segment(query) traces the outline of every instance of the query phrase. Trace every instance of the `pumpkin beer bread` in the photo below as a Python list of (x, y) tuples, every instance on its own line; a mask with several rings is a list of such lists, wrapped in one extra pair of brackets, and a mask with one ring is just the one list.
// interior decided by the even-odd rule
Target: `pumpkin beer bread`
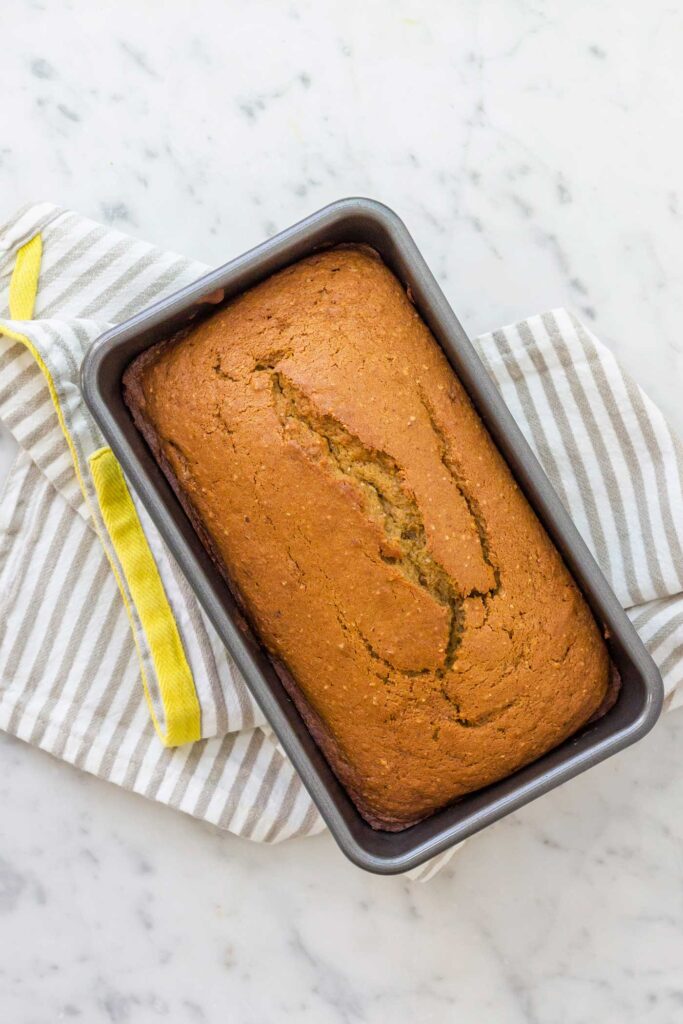
[(182, 334), (146, 350), (126, 371), (123, 389), (132, 414), (197, 530), (270, 654), (288, 691), (330, 764), (368, 822), (378, 828), (398, 831), (463, 795), (500, 779), (557, 745), (593, 717), (607, 698), (611, 666), (598, 627), (556, 549), (534, 515), (441, 350), (395, 276), (369, 247), (343, 246), (306, 258), (266, 280)]

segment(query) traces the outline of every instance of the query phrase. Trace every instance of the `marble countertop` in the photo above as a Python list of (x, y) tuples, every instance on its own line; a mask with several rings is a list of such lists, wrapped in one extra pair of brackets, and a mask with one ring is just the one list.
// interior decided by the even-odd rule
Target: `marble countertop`
[[(538, 0), (485, 4), (469, 1), (262, 0), (249, 4), (69, 0), (57, 6), (34, 0), (4, 0), (0, 123), (0, 222), (25, 201), (48, 199), (209, 263), (221, 263), (330, 200), (353, 193), (379, 197), (401, 213), (471, 335), (559, 304), (571, 307), (610, 345), (683, 434), (683, 232), (683, 145), (680, 127), (682, 12), (667, 1), (584, 0), (564, 6)], [(683, 1019), (683, 822), (682, 715), (674, 712), (645, 741), (476, 837), (427, 885), (364, 875), (345, 862), (327, 835), (270, 849), (241, 841), (93, 779), (11, 739), (0, 737), (0, 1017), (15, 1024), (65, 1020), (143, 1024), (149, 1021), (332, 1024), (492, 1020), (504, 1024), (672, 1023)], [(9, 463), (13, 443), (0, 432), (0, 476)]]

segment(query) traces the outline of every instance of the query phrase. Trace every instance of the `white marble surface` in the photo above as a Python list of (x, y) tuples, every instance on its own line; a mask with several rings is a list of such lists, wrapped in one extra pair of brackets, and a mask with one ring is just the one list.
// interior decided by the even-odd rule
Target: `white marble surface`
[[(48, 198), (210, 263), (219, 263), (333, 198), (365, 193), (387, 201), (405, 218), (470, 334), (561, 303), (575, 309), (617, 353), (683, 432), (683, 288), (682, 12), (669, 0), (577, 0), (572, 4), (517, 0), (502, 3), (339, 0), (166, 3), (4, 0), (0, 17), (3, 44), (0, 113), (0, 221), (25, 201)], [(96, 781), (14, 741), (0, 740), (0, 1019), (17, 1024), (70, 1020), (93, 1022), (234, 1021), (238, 1024), (489, 1021), (505, 1024), (672, 1023), (683, 1019), (683, 770), (680, 762), (683, 716), (673, 714), (646, 741), (472, 840), (444, 874), (426, 886), (365, 876), (344, 862), (327, 836), (275, 848), (254, 847)], [(0, 435), (0, 473), (12, 446)]]

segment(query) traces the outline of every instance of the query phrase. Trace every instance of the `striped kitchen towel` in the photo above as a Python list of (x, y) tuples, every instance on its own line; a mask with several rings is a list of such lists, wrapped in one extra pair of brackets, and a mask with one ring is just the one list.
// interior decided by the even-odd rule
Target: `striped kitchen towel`
[[(83, 405), (78, 388), (78, 366), (87, 347), (106, 328), (200, 276), (207, 268), (43, 203), (20, 212), (0, 233), (0, 415), (21, 446), (0, 502), (0, 727), (90, 772), (254, 840), (272, 842), (322, 831), (322, 822), (289, 762), (282, 754), (237, 671)], [(609, 352), (572, 317), (560, 309), (477, 339), (477, 349), (559, 494), (662, 670), (670, 706), (680, 702), (677, 688), (683, 674), (683, 450), (657, 409), (623, 373)], [(415, 873), (430, 877), (450, 853)]]

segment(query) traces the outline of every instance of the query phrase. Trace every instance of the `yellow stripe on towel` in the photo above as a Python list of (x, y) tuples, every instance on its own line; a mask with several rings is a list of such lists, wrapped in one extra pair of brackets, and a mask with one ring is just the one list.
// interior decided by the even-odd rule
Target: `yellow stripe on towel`
[(42, 257), (42, 238), (40, 232), (19, 249), (10, 283), (9, 300), (10, 318), (14, 320), (32, 320), (38, 286), (38, 282)]
[[(42, 255), (42, 236), (38, 234), (18, 250), (17, 256), (10, 283), (9, 294), (10, 319), (18, 321), (32, 319), (36, 301)], [(0, 335), (19, 342), (26, 347), (38, 365), (46, 381), (58, 421), (71, 455), (77, 479), (87, 505), (88, 498), (75, 446), (68, 430), (58, 397), (57, 389), (51, 374), (41, 355), (31, 340), (25, 335), (0, 323)]]
[(90, 456), (89, 463), (103, 519), (123, 571), (151, 651), (166, 716), (166, 732), (161, 737), (167, 746), (176, 746), (198, 740), (201, 734), (201, 712), (191, 671), (186, 658), (181, 638), (160, 577), (121, 469), (111, 449), (102, 448)]

